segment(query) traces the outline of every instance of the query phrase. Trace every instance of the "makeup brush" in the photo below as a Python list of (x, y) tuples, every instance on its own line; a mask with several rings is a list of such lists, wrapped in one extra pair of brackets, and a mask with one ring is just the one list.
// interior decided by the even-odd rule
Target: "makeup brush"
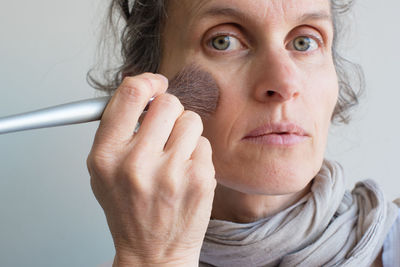
[[(106, 106), (111, 98), (110, 95), (105, 97), (93, 98), (59, 105), (33, 111), (0, 118), (0, 134), (4, 134), (8, 133), (41, 128), (60, 126), (74, 124), (85, 123), (100, 120)], [(179, 72), (171, 81), (167, 92), (177, 96), (186, 110), (196, 111), (203, 119), (215, 112), (218, 103), (219, 95), (218, 87), (212, 75), (195, 65), (189, 65)]]

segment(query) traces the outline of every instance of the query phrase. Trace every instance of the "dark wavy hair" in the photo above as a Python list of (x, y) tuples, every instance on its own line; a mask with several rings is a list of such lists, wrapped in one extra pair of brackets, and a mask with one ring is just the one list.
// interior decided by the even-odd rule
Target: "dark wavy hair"
[[(167, 14), (166, 9), (168, 0), (111, 0), (99, 45), (98, 64), (89, 71), (87, 76), (89, 84), (96, 89), (106, 92), (111, 95), (121, 83), (124, 76), (129, 75), (135, 75), (145, 72), (157, 72), (162, 54), (161, 43), (161, 35)], [(348, 123), (350, 119), (350, 110), (357, 105), (364, 90), (364, 75), (360, 66), (351, 62), (343, 57), (338, 50), (340, 38), (345, 34), (350, 21), (349, 16), (350, 11), (354, 4), (354, 0), (330, 0), (334, 29), (334, 38), (332, 48), (333, 57), (339, 84), (339, 97), (332, 116), (332, 122), (341, 123)]]

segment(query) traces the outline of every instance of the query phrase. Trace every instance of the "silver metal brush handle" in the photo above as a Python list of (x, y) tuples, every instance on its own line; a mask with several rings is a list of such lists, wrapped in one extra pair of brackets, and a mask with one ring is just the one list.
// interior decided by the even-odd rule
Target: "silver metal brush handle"
[(90, 122), (93, 121), (100, 120), (106, 106), (111, 98), (109, 95), (105, 97), (101, 97), (83, 100), (59, 105), (25, 113), (0, 118), (0, 134), (4, 134), (14, 132), (42, 128), (66, 125)]

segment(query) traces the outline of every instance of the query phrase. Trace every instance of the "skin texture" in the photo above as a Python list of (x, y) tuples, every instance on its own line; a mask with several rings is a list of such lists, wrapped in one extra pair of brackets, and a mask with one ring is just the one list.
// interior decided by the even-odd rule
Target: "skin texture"
[[(194, 63), (212, 74), (219, 88), (220, 98), (215, 114), (203, 120), (193, 112), (185, 111), (176, 97), (165, 93), (168, 85), (161, 75), (147, 74), (125, 78), (106, 109), (87, 160), (93, 191), (104, 210), (116, 249), (114, 266), (197, 266), (202, 242), (210, 217), (240, 222), (249, 222), (275, 213), (289, 206), (309, 191), (311, 181), (321, 167), (332, 113), (337, 100), (338, 86), (331, 51), (333, 31), (329, 15), (329, 0), (171, 0), (162, 40), (163, 50), (160, 72), (170, 79), (186, 66)], [(274, 145), (243, 139), (254, 129), (268, 123), (296, 123), (308, 133), (301, 143), (294, 145)], [(313, 44), (312, 49), (300, 52), (294, 45), (294, 39), (306, 35)], [(211, 41), (219, 36), (230, 36), (231, 43), (227, 50), (216, 50)], [(153, 95), (157, 96), (150, 106), (138, 132), (133, 134), (137, 122), (148, 101)]]
[[(330, 15), (329, 1), (323, 0), (252, 1), (230, 0), (204, 1), (171, 1), (168, 12), (169, 16), (164, 33), (164, 55), (160, 71), (170, 78), (178, 70), (191, 62), (195, 62), (214, 76), (220, 89), (220, 102), (215, 116), (204, 122), (204, 135), (211, 143), (213, 150), (213, 159), (218, 183), (212, 213), (214, 218), (242, 222), (249, 222), (272, 214), (292, 204), (309, 191), (309, 184), (320, 168), (322, 163), (331, 116), (337, 99), (338, 87), (331, 51), (333, 31)], [(289, 122), (297, 124), (310, 135), (302, 144), (291, 146), (277, 146), (257, 144), (243, 139), (251, 130), (267, 123)], [(318, 42), (318, 47), (312, 51), (298, 51), (293, 48), (293, 41), (300, 36), (310, 36)], [(219, 51), (210, 45), (211, 39), (221, 35), (234, 37), (229, 51)], [(236, 14), (227, 10), (237, 10)]]

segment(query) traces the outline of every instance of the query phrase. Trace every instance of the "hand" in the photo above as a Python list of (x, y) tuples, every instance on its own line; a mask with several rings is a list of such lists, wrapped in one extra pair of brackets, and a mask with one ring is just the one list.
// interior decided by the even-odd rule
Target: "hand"
[[(186, 111), (176, 97), (165, 92), (169, 82), (161, 75), (146, 73), (138, 76), (125, 78), (105, 110), (90, 153), (86, 162), (91, 178), (91, 183), (94, 194), (104, 210), (113, 239), (116, 251), (114, 266), (189, 266), (198, 265), (200, 250), (210, 217), (214, 191), (216, 184), (210, 144), (207, 139), (201, 136), (203, 129), (201, 118), (194, 112)], [(149, 108), (137, 133), (134, 134), (135, 126), (151, 96), (156, 96)]]

